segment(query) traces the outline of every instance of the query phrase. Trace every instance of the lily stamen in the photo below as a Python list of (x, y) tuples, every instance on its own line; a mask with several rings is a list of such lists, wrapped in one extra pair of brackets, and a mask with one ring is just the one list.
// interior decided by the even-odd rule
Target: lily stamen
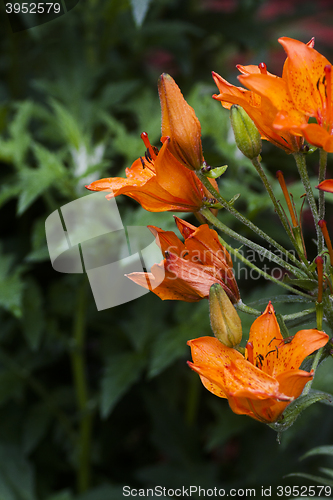
[(333, 249), (330, 237), (327, 229), (327, 225), (325, 220), (320, 220), (318, 223), (319, 227), (320, 227), (323, 234), (328, 251), (330, 258), (330, 263), (332, 267), (333, 265)]
[(276, 176), (278, 180), (284, 195), (288, 208), (292, 221), (293, 226), (294, 228), (299, 226), (295, 212), (294, 207), (291, 201), (290, 195), (288, 191), (282, 171), (280, 171), (280, 170), (276, 172)]
[(332, 74), (331, 76), (332, 70), (332, 66), (330, 65), (326, 65), (324, 69), (325, 74), (326, 92), (326, 121), (329, 134), (331, 131), (332, 108)]
[(142, 132), (140, 136), (144, 143), (149, 153), (152, 160), (155, 160), (157, 156), (155, 149), (151, 144), (149, 140), (148, 135), (146, 132)]
[(263, 62), (261, 62), (258, 66), (259, 69), (261, 74), (267, 74), (267, 65)]
[(249, 341), (248, 341), (246, 345), (247, 357), (248, 361), (252, 364), (253, 364), (253, 343)]

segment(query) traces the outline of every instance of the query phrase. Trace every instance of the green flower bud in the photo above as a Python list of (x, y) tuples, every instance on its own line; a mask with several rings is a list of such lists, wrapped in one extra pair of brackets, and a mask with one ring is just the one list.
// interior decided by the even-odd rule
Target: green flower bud
[(231, 123), (234, 133), (236, 143), (238, 148), (244, 155), (250, 159), (256, 158), (260, 154), (262, 146), (261, 137), (259, 132), (253, 121), (252, 121), (243, 108), (237, 105), (232, 105), (230, 112)]
[(210, 287), (209, 299), (210, 321), (212, 330), (217, 339), (227, 347), (234, 347), (238, 345), (242, 338), (242, 329), (240, 317), (238, 315), (235, 308), (231, 302), (228, 296), (220, 284), (216, 283)]

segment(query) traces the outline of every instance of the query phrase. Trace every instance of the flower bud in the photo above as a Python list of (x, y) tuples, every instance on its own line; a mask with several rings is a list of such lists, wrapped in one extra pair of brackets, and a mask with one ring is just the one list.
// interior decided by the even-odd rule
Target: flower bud
[(236, 143), (238, 148), (244, 155), (250, 159), (256, 158), (260, 154), (262, 146), (260, 134), (254, 123), (247, 114), (243, 108), (237, 105), (232, 105), (230, 112), (231, 123), (234, 133)]
[(220, 284), (215, 283), (210, 288), (209, 298), (210, 316), (210, 321), (212, 330), (217, 339), (227, 347), (234, 347), (238, 345), (242, 338), (242, 330), (241, 321), (235, 309), (228, 296)]

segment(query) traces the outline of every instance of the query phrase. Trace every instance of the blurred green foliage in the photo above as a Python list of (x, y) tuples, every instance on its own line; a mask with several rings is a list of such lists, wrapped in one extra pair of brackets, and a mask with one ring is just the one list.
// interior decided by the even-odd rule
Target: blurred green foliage
[[(210, 96), (216, 91), (209, 75), (213, 69), (235, 82), (234, 62), (259, 62), (279, 50), (275, 38), (284, 34), (311, 38), (299, 22), (317, 14), (315, 3), (303, 1), (301, 11), (279, 12), (268, 23), (261, 10), (275, 2), (244, 0), (226, 2), (211, 1), (83, 0), (67, 14), (41, 26), (13, 33), (3, 12), (1, 17), (0, 54), (0, 204), (2, 231), (0, 257), (0, 500), (115, 500), (122, 498), (123, 484), (139, 488), (160, 485), (171, 488), (193, 485), (204, 487), (245, 488), (285, 484), (284, 475), (298, 468), (297, 458), (311, 447), (328, 444), (332, 439), (332, 409), (318, 405), (308, 409), (277, 445), (275, 433), (266, 426), (231, 412), (228, 405), (203, 389), (198, 376), (187, 368), (187, 339), (210, 334), (207, 301), (195, 304), (163, 302), (151, 293), (133, 302), (98, 312), (85, 275), (58, 274), (51, 266), (45, 238), (45, 219), (58, 208), (86, 194), (84, 185), (103, 176), (124, 175), (124, 169), (145, 152), (139, 133), (145, 130), (157, 146), (160, 138), (160, 113), (156, 84), (160, 72), (171, 72), (202, 123), (204, 152), (209, 165), (229, 165), (220, 182), (221, 193), (228, 199), (240, 192), (237, 208), (269, 233), (274, 227), (274, 239), (287, 243), (250, 162), (236, 151), (227, 114)], [(299, 211), (302, 191), (292, 160), (269, 145), (264, 146), (263, 159), (277, 196), (280, 188), (273, 175), (277, 168), (284, 169)], [(128, 198), (120, 197), (117, 201), (124, 226), (153, 224), (172, 231), (175, 227), (171, 213), (150, 214)], [(243, 299), (250, 303), (282, 293), (262, 280), (251, 281), (242, 277), (239, 282)], [(223, 221), (246, 236), (256, 237), (229, 215), (221, 211)], [(276, 303), (276, 311), (290, 314), (300, 309), (300, 304)], [(312, 259), (314, 228), (305, 223), (305, 234)], [(318, 158), (310, 157), (311, 177), (315, 177)], [(253, 319), (242, 315), (245, 337)], [(303, 472), (307, 475), (311, 469), (304, 461)], [(328, 211), (327, 220), (332, 223), (332, 213)], [(333, 17), (329, 8), (326, 20)]]

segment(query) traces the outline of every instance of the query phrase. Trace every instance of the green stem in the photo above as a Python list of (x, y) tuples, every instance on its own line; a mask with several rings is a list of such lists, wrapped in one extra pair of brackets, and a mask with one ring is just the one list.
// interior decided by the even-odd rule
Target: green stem
[[(292, 287), (278, 280), (261, 269), (259, 268), (247, 259), (236, 249), (235, 249), (225, 241), (219, 235), (219, 239), (222, 245), (234, 256), (249, 267), (256, 271), (265, 278), (294, 293), (311, 300), (311, 298), (307, 295), (302, 292), (292, 288)], [(202, 209), (201, 212), (208, 221), (215, 225), (220, 230), (224, 231), (225, 227), (223, 223), (213, 215), (209, 209)]]
[[(317, 352), (314, 358), (311, 369), (315, 372), (319, 363), (324, 347), (321, 347)], [(311, 388), (314, 378), (314, 376), (312, 380), (311, 380), (306, 384), (302, 394), (302, 396), (304, 396), (308, 394)]]
[(286, 256), (287, 260), (288, 259), (298, 266), (302, 268), (304, 272), (308, 273), (307, 269), (293, 254), (288, 251), (268, 235), (249, 220), (237, 211), (232, 205), (219, 194), (217, 190), (213, 188), (208, 179), (200, 170), (196, 172), (198, 177), (206, 188), (218, 202), (236, 218), (253, 231), (259, 236), (266, 240), (270, 244)]
[(316, 315), (317, 329), (321, 331), (322, 330), (323, 316), (323, 305), (322, 301), (321, 303), (316, 302)]
[[(195, 424), (196, 419), (199, 406), (199, 402), (201, 389), (202, 385), (199, 376), (191, 376), (189, 382), (189, 386), (188, 390), (186, 410), (185, 419), (188, 425), (191, 426)], [(194, 374), (189, 374), (192, 375)]]
[(244, 312), (251, 315), (256, 316), (256, 317), (261, 315), (261, 311), (258, 310), (246, 305), (240, 300), (239, 302), (235, 304), (235, 306), (239, 311)]
[(298, 169), (307, 197), (308, 202), (311, 210), (315, 226), (317, 236), (318, 246), (319, 250), (319, 242), (322, 241), (322, 235), (318, 223), (319, 219), (316, 202), (314, 196), (307, 170), (306, 164), (305, 157), (303, 153), (294, 153), (294, 156)]
[(304, 310), (297, 313), (295, 313), (287, 315), (282, 315), (283, 320), (286, 321), (290, 321), (296, 319), (301, 318), (308, 315), (312, 314), (316, 312), (316, 308), (309, 308), (311, 309)]
[(277, 264), (293, 274), (299, 278), (304, 278), (304, 273), (298, 269), (288, 263), (265, 248), (240, 235), (221, 222), (218, 218), (216, 218), (208, 208), (202, 208), (200, 212), (209, 222), (213, 224), (226, 234), (231, 237), (255, 251), (260, 255), (265, 258)]
[[(286, 219), (285, 215), (281, 207), (276, 199), (271, 186), (263, 169), (260, 162), (259, 157), (251, 160), (259, 175), (267, 191), (274, 206), (276, 212), (290, 240), (295, 247), (295, 239), (293, 234)], [(301, 253), (301, 257), (306, 261), (305, 257)]]
[(86, 288), (84, 283), (79, 288), (77, 299), (73, 329), (73, 334), (74, 346), (71, 355), (72, 368), (78, 409), (80, 418), (79, 427), (78, 456), (77, 483), (78, 491), (82, 493), (89, 489), (91, 472), (90, 453), (91, 449), (92, 415), (88, 408), (88, 389), (86, 377), (86, 372), (84, 352), (86, 312)]
[[(325, 180), (326, 175), (327, 157), (327, 152), (320, 148), (320, 160), (318, 180), (319, 185), (323, 180)], [(320, 220), (324, 219), (325, 215), (325, 192), (319, 189), (318, 215), (319, 219)], [(324, 238), (321, 232), (321, 237), (318, 241), (318, 252), (319, 256), (322, 252), (324, 247)]]

